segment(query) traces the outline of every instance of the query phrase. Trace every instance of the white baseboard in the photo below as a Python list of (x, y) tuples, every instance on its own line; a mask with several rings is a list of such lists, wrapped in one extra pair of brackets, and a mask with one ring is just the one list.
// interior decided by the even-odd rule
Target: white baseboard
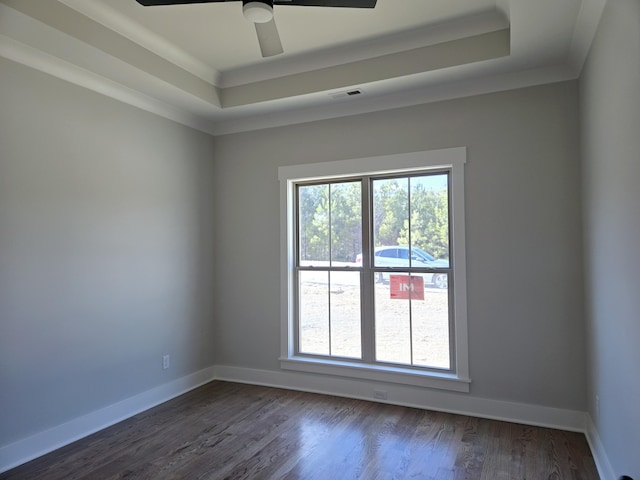
[[(288, 371), (272, 371), (229, 366), (216, 366), (207, 368), (134, 396), (117, 403), (0, 448), (0, 473), (15, 467), (126, 419), (215, 379), (368, 400), (425, 409), (587, 433), (598, 468), (603, 479), (612, 479), (610, 466), (592, 423), (588, 422), (586, 413), (578, 411), (475, 397), (470, 395), (402, 385)], [(387, 391), (387, 401), (373, 399), (373, 388)]]
[(68, 422), (5, 446), (0, 447), (0, 473), (8, 470), (117, 423), (167, 401), (208, 382), (214, 379), (214, 366), (202, 370), (162, 385), (101, 409), (74, 419)]
[[(475, 397), (465, 394), (439, 391), (388, 383), (384, 383), (304, 373), (271, 371), (219, 365), (216, 369), (216, 379), (318, 393), (375, 401), (399, 405), (452, 413), (579, 432), (586, 432), (586, 414), (580, 411), (561, 409), (549, 407)], [(387, 400), (373, 399), (374, 388), (385, 390), (387, 394)]]
[(597, 469), (602, 480), (614, 480), (617, 478), (610, 463), (600, 439), (599, 435), (591, 416), (587, 414), (587, 422), (585, 434), (591, 450)]

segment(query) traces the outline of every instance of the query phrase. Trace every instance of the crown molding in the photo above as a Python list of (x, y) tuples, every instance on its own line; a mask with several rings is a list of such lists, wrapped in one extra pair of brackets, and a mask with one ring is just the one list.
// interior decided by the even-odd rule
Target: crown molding
[[(578, 78), (607, 0), (584, 0), (575, 24), (570, 48), (565, 63), (523, 70), (525, 63), (509, 56), (510, 30), (500, 30), (506, 21), (507, 7), (515, 7), (501, 0), (500, 12), (484, 12), (477, 24), (460, 22), (458, 33), (476, 31), (476, 36), (447, 40), (452, 33), (443, 28), (430, 31), (430, 45), (332, 66), (323, 69), (219, 89), (201, 77), (209, 75), (200, 70), (198, 75), (139, 45), (123, 33), (112, 30), (93, 18), (95, 12), (78, 12), (75, 8), (85, 0), (61, 0), (42, 2), (23, 2), (19, 0), (1, 0), (0, 5), (0, 55), (14, 61), (212, 135), (220, 135), (366, 113)], [(427, 38), (414, 32), (405, 32), (392, 49), (403, 48)], [(365, 94), (352, 97), (335, 95), (346, 89), (362, 88)], [(491, 48), (475, 41), (489, 37), (500, 40)], [(447, 59), (441, 64), (428, 63), (429, 55)], [(355, 46), (352, 52), (342, 59), (357, 58)], [(440, 50), (458, 44), (457, 52)]]
[(223, 121), (213, 123), (210, 128), (213, 134), (217, 136), (298, 124), (415, 106), (436, 102), (493, 93), (546, 84), (573, 80), (577, 78), (573, 71), (565, 65), (560, 65), (515, 72), (504, 72), (496, 74), (483, 75), (456, 81), (452, 72), (443, 72), (430, 82), (423, 82), (418, 79), (403, 79), (401, 87), (391, 92), (386, 90), (382, 85), (370, 84), (361, 85), (366, 95), (351, 97), (343, 97), (328, 104), (325, 97), (330, 97), (331, 93), (324, 93), (321, 98), (317, 95), (315, 105), (298, 108), (290, 108), (264, 113), (257, 112), (237, 118), (228, 117)]
[(219, 86), (221, 79), (221, 73), (215, 69), (184, 51), (162, 37), (153, 33), (140, 24), (123, 15), (114, 9), (103, 3), (97, 2), (88, 2), (84, 0), (56, 0), (59, 2), (81, 13), (94, 21), (132, 41), (205, 81), (215, 86)]
[(239, 86), (226, 88), (221, 91), (221, 99), (223, 108), (233, 107), (341, 88), (346, 88), (356, 85), (393, 79), (445, 69), (450, 67), (478, 62), (508, 56), (510, 52), (510, 32), (509, 28), (495, 31), (389, 54), (306, 72)]
[(582, 0), (581, 6), (575, 24), (569, 54), (569, 63), (572, 69), (574, 69), (576, 76), (579, 76), (586, 60), (592, 43), (596, 35), (598, 26), (608, 0)]
[(269, 63), (263, 63), (230, 70), (222, 73), (219, 86), (225, 88), (251, 84), (328, 68), (398, 53), (497, 31), (509, 29), (509, 20), (499, 10), (491, 10), (456, 20), (444, 22), (424, 28), (413, 29), (364, 41), (356, 42), (338, 47), (303, 54), (270, 59)]
[(211, 107), (221, 107), (217, 88), (174, 64), (58, 2), (26, 2), (18, 0), (5, 0), (0, 5), (0, 34), (72, 64), (147, 95), (178, 106), (186, 106), (201, 102)]
[(149, 112), (206, 133), (213, 134), (211, 122), (189, 113), (186, 109), (176, 108), (171, 105), (153, 98), (70, 63), (0, 34), (0, 56), (7, 59), (32, 68), (55, 77)]

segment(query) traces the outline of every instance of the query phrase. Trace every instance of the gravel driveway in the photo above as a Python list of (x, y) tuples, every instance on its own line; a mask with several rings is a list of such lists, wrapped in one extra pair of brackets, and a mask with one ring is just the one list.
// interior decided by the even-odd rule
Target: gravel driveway
[[(376, 326), (375, 331), (377, 361), (415, 365), (449, 369), (448, 289), (424, 288), (424, 300), (392, 299), (389, 284), (376, 284), (375, 295)], [(333, 272), (331, 288), (327, 287), (326, 272), (301, 272), (300, 292), (301, 296), (301, 333), (300, 348), (303, 353), (329, 354), (347, 357), (360, 357), (360, 321), (359, 272)]]

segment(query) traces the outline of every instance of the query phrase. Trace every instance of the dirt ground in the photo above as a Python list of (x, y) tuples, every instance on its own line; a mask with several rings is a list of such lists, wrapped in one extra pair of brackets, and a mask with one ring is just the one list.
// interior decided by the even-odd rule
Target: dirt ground
[[(375, 335), (376, 361), (449, 369), (448, 289), (424, 288), (424, 300), (391, 298), (389, 284), (375, 284), (375, 312), (376, 320)], [(300, 284), (301, 308), (300, 349), (303, 353), (333, 355), (360, 358), (360, 322), (359, 278), (354, 276), (352, 280), (332, 285), (329, 290), (326, 282), (319, 282), (317, 277), (313, 278), (309, 275), (307, 279), (303, 276)]]

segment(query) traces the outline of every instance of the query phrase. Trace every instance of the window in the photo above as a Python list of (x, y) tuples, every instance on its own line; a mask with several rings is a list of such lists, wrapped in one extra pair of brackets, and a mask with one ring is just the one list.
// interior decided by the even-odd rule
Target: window
[(464, 391), (468, 391), (468, 379), (464, 234), (464, 178), (465, 148), (444, 150), (280, 168), (282, 212), (282, 368)]

